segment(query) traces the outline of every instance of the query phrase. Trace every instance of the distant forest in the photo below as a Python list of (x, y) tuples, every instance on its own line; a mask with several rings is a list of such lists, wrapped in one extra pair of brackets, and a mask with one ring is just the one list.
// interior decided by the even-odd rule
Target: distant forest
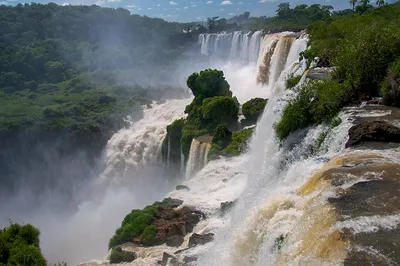
[(101, 128), (107, 127), (134, 109), (154, 98), (160, 97), (160, 93), (147, 89), (148, 85), (168, 92), (173, 69), (177, 62), (184, 59), (189, 48), (195, 47), (198, 33), (240, 30), (298, 30), (306, 28), (312, 22), (322, 20), (330, 20), (337, 16), (349, 15), (353, 10), (332, 12), (332, 6), (320, 5), (301, 5), (291, 8), (289, 3), (280, 3), (274, 17), (253, 17), (247, 12), (227, 20), (216, 17), (209, 18), (204, 26), (197, 23), (180, 23), (168, 22), (161, 19), (131, 14), (128, 10), (120, 8), (103, 8), (95, 5), (89, 6), (61, 6), (51, 3), (43, 5), (32, 3), (13, 6), (0, 6), (0, 133), (26, 129), (53, 131), (62, 129), (74, 134), (97, 131)]

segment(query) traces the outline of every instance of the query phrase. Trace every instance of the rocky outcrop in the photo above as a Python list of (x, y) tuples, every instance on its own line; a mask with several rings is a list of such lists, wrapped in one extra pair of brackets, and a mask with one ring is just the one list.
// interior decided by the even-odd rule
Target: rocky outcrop
[(346, 148), (347, 147), (353, 146), (365, 141), (372, 142), (391, 142), (400, 143), (400, 128), (392, 125), (384, 121), (373, 121), (371, 122), (367, 121), (363, 121), (349, 129), (349, 139), (346, 144)]
[(180, 246), (183, 242), (183, 237), (187, 234), (193, 231), (195, 226), (204, 216), (203, 212), (198, 211), (193, 208), (185, 206), (176, 210), (173, 205), (165, 205), (161, 206), (155, 216), (155, 220), (151, 224), (157, 227), (157, 231), (156, 240), (157, 244), (167, 243), (171, 246)]
[(190, 191), (190, 188), (184, 185), (178, 185), (177, 187), (176, 185), (176, 190), (179, 190), (177, 191), (182, 190)]
[(184, 240), (183, 236), (177, 235), (173, 235), (175, 236), (172, 236), (166, 239), (166, 242), (167, 246), (173, 247), (177, 247), (181, 246), (184, 241)]
[(236, 202), (237, 201), (230, 201), (226, 202), (222, 202), (220, 205), (220, 212), (222, 216), (226, 214), (226, 213), (230, 211)]
[(210, 242), (214, 240), (214, 234), (212, 233), (210, 233), (202, 235), (195, 233), (190, 237), (189, 242), (189, 247), (193, 247), (199, 245), (203, 245)]
[(318, 68), (311, 69), (307, 72), (306, 77), (307, 79), (314, 80), (321, 80), (329, 78), (334, 70), (334, 68), (326, 67), (316, 67)]

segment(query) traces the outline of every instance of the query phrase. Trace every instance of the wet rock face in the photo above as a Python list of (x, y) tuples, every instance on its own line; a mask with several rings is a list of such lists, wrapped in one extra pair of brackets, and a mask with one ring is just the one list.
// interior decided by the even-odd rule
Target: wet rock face
[(190, 191), (190, 188), (184, 185), (178, 185), (177, 187), (176, 185), (176, 190), (179, 190), (177, 191), (182, 190)]
[(367, 121), (363, 121), (349, 129), (349, 139), (347, 143), (346, 142), (346, 147), (354, 146), (361, 143), (366, 141), (383, 142), (389, 142), (400, 143), (400, 128), (392, 125), (384, 121), (373, 121), (371, 122)]
[(194, 228), (199, 221), (204, 218), (204, 214), (201, 212), (189, 207), (185, 206), (179, 209), (174, 209), (173, 206), (165, 205), (160, 208), (156, 216), (156, 219), (151, 223), (157, 227), (157, 234), (156, 238), (159, 243), (166, 243), (172, 246), (180, 246), (183, 241), (183, 237), (188, 233), (192, 232)]
[(194, 233), (190, 238), (189, 241), (189, 247), (193, 247), (199, 245), (203, 245), (210, 242), (214, 240), (214, 234), (212, 233), (210, 233), (202, 235)]
[[(400, 193), (400, 160), (378, 153), (374, 154), (360, 153), (358, 155), (344, 156), (339, 167), (328, 170), (325, 178), (330, 179), (333, 186), (338, 186), (338, 194), (327, 201), (335, 207), (338, 219), (337, 226), (341, 232), (342, 238), (347, 244), (347, 256), (344, 265), (400, 265)], [(394, 150), (390, 155), (399, 154), (398, 150)], [(354, 183), (349, 186), (344, 185)]]
[(175, 236), (172, 236), (166, 239), (166, 242), (167, 246), (173, 247), (177, 247), (181, 246), (184, 241), (184, 238), (182, 236), (178, 235), (173, 235)]

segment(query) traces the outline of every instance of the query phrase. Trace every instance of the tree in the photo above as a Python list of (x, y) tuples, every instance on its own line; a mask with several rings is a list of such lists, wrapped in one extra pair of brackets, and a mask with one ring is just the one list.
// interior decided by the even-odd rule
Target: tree
[(292, 11), (290, 7), (290, 3), (288, 2), (283, 2), (285, 3), (281, 3), (278, 5), (278, 9), (276, 11), (278, 17), (284, 19), (286, 19), (290, 17), (291, 11)]
[(358, 4), (358, 0), (350, 0), (349, 2), (353, 9), (354, 10), (356, 5)]
[(225, 79), (223, 71), (209, 69), (205, 69), (199, 73), (194, 73), (188, 77), (187, 84), (192, 91), (196, 101), (199, 104), (206, 98), (217, 96), (225, 96), (232, 97), (232, 93), (230, 90), (230, 86)]
[(209, 31), (213, 31), (216, 25), (216, 22), (219, 17), (220, 16), (216, 16), (216, 17), (207, 18), (207, 26), (209, 30)]

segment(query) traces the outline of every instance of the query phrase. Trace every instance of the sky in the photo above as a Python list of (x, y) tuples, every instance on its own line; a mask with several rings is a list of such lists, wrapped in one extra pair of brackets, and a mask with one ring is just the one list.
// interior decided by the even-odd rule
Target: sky
[[(350, 7), (348, 0), (52, 0), (52, 2), (62, 5), (88, 5), (95, 4), (100, 6), (116, 8), (121, 7), (127, 9), (132, 13), (146, 16), (162, 18), (169, 21), (189, 22), (196, 21), (204, 21), (208, 17), (218, 16), (228, 18), (242, 13), (248, 11), (253, 16), (270, 16), (274, 15), (278, 4), (282, 2), (290, 2), (293, 7), (299, 4), (313, 4), (332, 5), (336, 10), (345, 9)], [(43, 1), (5, 0), (0, 0), (0, 5), (14, 5), (18, 3), (31, 2), (35, 2), (46, 3), (51, 1), (45, 0)]]

